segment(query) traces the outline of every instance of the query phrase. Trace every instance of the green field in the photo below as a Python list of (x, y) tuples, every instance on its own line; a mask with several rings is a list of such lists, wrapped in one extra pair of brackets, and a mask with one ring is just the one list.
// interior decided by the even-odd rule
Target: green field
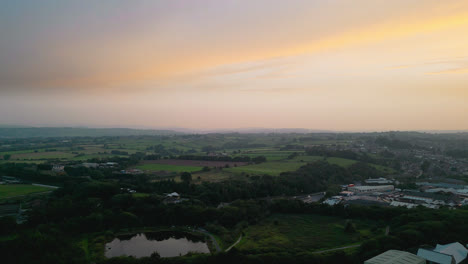
[(35, 193), (45, 192), (53, 190), (52, 188), (31, 185), (21, 184), (13, 184), (11, 185), (0, 185), (0, 199), (3, 199), (18, 196), (26, 195), (30, 194)]
[[(309, 156), (301, 155), (291, 160), (286, 158), (294, 151), (286, 151), (282, 155), (280, 151), (271, 151), (274, 153), (268, 157), (281, 157), (281, 159), (251, 165), (226, 168), (221, 171), (216, 171), (197, 173), (196, 175), (200, 177), (200, 181), (215, 181), (226, 180), (234, 176), (240, 176), (241, 174), (256, 175), (265, 175), (278, 176), (283, 172), (295, 171), (308, 163), (320, 160), (323, 160), (336, 165), (344, 167), (348, 167), (358, 162), (359, 161), (336, 157), (329, 157), (325, 159), (321, 156)], [(181, 172), (185, 171), (194, 172), (202, 170), (202, 167), (159, 164), (145, 164), (143, 165), (138, 165), (136, 168), (149, 171), (160, 171)], [(374, 164), (368, 164), (380, 170), (386, 172), (392, 172), (394, 169)], [(257, 154), (252, 154), (250, 155), (254, 156)], [(198, 178), (195, 176), (194, 180)], [(268, 152), (262, 152), (266, 154)]]
[(123, 155), (104, 154), (86, 154), (88, 155), (78, 156), (74, 157), (69, 160), (84, 161), (85, 161), (89, 159), (98, 158), (103, 158), (120, 157), (128, 157)]
[[(315, 251), (350, 245), (357, 244), (370, 237), (377, 234), (370, 232), (371, 227), (361, 222), (353, 222), (357, 230), (354, 232), (345, 232), (346, 220), (340, 218), (308, 214), (302, 215), (273, 215), (261, 223), (253, 226), (248, 227), (245, 231), (245, 236), (237, 247), (239, 250), (254, 251), (258, 252), (275, 250), (280, 251)], [(380, 229), (373, 230), (379, 234), (384, 232)]]
[(0, 164), (9, 163), (19, 163), (36, 164), (40, 164), (45, 162), (45, 160), (0, 160)]
[[(207, 182), (221, 182), (223, 181), (236, 179), (237, 180), (244, 180), (249, 179), (239, 174), (226, 171), (226, 169), (222, 169), (224, 170), (213, 170), (206, 172), (196, 172), (198, 173), (192, 175), (192, 182), (196, 184), (198, 183)], [(181, 182), (180, 176), (173, 177), (176, 182)]]
[(160, 171), (179, 172), (194, 172), (202, 170), (203, 167), (195, 166), (181, 166), (177, 165), (159, 164), (142, 164), (144, 165), (139, 165), (135, 167), (138, 169), (148, 171)]
[(287, 159), (288, 156), (295, 152), (299, 153), (303, 153), (303, 151), (287, 151), (271, 150), (257, 149), (259, 150), (254, 150), (246, 151), (236, 155), (234, 156), (247, 156), (253, 158), (258, 156), (262, 156), (266, 157), (267, 161), (272, 161), (283, 160)]
[(299, 156), (294, 159), (295, 160), (297, 161), (312, 162), (320, 160), (326, 161), (331, 164), (333, 164), (344, 167), (347, 167), (357, 162), (356, 160), (347, 159), (343, 158), (335, 157), (331, 157), (325, 158), (321, 156)]
[(262, 175), (267, 174), (273, 176), (277, 176), (283, 172), (294, 171), (306, 164), (305, 162), (291, 161), (271, 161), (262, 163), (244, 166), (234, 167), (223, 170), (235, 173), (244, 173), (254, 175)]
[[(321, 156), (299, 156), (294, 159), (296, 161), (312, 162), (320, 160), (326, 161), (331, 164), (333, 164), (344, 167), (348, 167), (358, 162), (358, 161), (354, 160), (336, 157), (331, 157), (325, 158)], [(367, 164), (383, 172), (394, 173), (395, 171), (394, 169), (387, 167), (370, 163)]]
[(31, 159), (35, 160), (46, 159), (69, 159), (73, 157), (74, 157), (74, 155), (70, 153), (58, 152), (38, 152), (36, 153), (29, 153), (17, 154), (12, 156), (11, 159), (19, 159), (17, 160), (26, 159)]

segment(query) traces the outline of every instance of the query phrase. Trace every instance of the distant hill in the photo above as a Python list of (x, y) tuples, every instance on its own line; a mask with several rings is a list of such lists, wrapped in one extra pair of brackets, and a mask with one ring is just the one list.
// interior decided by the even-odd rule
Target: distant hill
[[(43, 137), (90, 137), (113, 136), (142, 136), (188, 134), (232, 133), (251, 134), (276, 133), (297, 133), (301, 134), (314, 133), (353, 133), (328, 130), (318, 130), (299, 128), (279, 128), (275, 129), (269, 128), (249, 128), (227, 129), (220, 129), (206, 130), (182, 128), (147, 129), (125, 128), (100, 128), (78, 127), (37, 127), (0, 125), (0, 138), (20, 138)], [(468, 130), (452, 130), (448, 131), (436, 130), (426, 130), (424, 131), (406, 131), (380, 132), (380, 134), (396, 133), (399, 135), (413, 135), (436, 134), (467, 134)], [(360, 132), (372, 134), (376, 132)]]
[[(335, 131), (329, 130), (317, 130), (301, 128), (239, 128), (235, 129), (224, 129), (202, 130), (185, 130), (194, 133), (200, 133), (204, 134), (213, 133), (239, 133), (254, 134), (275, 133), (280, 134), (285, 133), (283, 134), (294, 133), (302, 134), (311, 133), (336, 133)], [(185, 131), (183, 130), (176, 130), (179, 131)]]
[(182, 134), (182, 133), (170, 130), (131, 129), (129, 128), (106, 128), (64, 127), (0, 127), (0, 138), (19, 138), (42, 137), (81, 137), (120, 136), (147, 135), (167, 135)]

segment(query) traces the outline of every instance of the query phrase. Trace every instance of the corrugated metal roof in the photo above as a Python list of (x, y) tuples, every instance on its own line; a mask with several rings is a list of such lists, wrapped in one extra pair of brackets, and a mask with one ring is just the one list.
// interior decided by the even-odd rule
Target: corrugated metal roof
[(424, 264), (426, 263), (425, 259), (422, 258), (408, 252), (401, 251), (395, 250), (389, 250), (364, 262), (364, 264)]
[(452, 257), (453, 256), (442, 253), (441, 253), (431, 250), (420, 248), (417, 253), (418, 256), (430, 261), (437, 263), (444, 264), (451, 264), (452, 262)]
[(449, 255), (453, 256), (457, 264), (464, 260), (467, 256), (468, 250), (461, 244), (457, 242), (449, 244), (444, 245), (440, 245), (438, 243), (436, 247), (434, 250), (435, 251)]

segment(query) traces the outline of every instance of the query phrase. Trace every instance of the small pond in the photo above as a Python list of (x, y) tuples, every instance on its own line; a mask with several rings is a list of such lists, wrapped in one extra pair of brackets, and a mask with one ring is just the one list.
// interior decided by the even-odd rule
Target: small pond
[(136, 258), (149, 256), (154, 252), (158, 252), (161, 257), (172, 257), (185, 255), (190, 252), (203, 253), (208, 253), (210, 252), (206, 243), (198, 237), (186, 233), (176, 232), (148, 232), (116, 237), (113, 241), (111, 241), (105, 245), (105, 256), (109, 258), (120, 256), (135, 256)]

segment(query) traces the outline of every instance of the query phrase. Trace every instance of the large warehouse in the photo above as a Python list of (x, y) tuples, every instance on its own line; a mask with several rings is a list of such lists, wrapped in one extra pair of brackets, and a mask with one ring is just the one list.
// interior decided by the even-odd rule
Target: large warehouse
[(407, 252), (395, 250), (389, 250), (368, 260), (363, 263), (365, 264), (425, 264), (426, 260), (423, 258)]
[(360, 193), (373, 192), (383, 192), (392, 191), (394, 190), (394, 186), (392, 185), (382, 185), (380, 186), (356, 186), (348, 187), (348, 191)]

